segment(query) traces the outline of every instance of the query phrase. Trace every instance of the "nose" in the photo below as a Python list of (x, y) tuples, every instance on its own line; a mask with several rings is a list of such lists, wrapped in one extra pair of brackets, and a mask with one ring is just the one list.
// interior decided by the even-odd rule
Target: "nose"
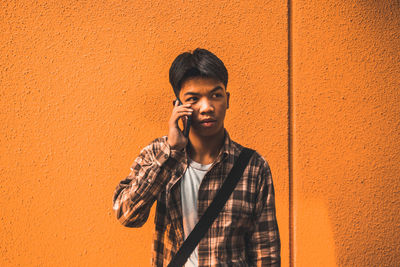
[(199, 104), (200, 104), (199, 114), (205, 114), (214, 112), (214, 107), (211, 101), (208, 100), (210, 99), (205, 98), (201, 100)]

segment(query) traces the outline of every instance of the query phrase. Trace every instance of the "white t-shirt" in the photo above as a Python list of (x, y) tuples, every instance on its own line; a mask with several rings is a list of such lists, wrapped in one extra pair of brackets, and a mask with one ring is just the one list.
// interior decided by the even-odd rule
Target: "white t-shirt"
[[(184, 175), (181, 181), (181, 192), (182, 206), (183, 218), (184, 238), (186, 239), (197, 223), (198, 222), (197, 205), (198, 191), (202, 180), (213, 163), (205, 165), (192, 161), (189, 157), (188, 162), (188, 166)], [(198, 267), (198, 245), (186, 262), (185, 267)]]

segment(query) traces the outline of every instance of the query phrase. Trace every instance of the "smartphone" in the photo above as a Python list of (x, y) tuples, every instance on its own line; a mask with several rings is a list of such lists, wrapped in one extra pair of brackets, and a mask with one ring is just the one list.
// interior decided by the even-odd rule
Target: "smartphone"
[[(183, 134), (186, 137), (188, 137), (189, 132), (191, 124), (191, 116), (187, 116), (188, 119), (187, 120), (186, 127), (184, 127)], [(177, 100), (179, 105), (182, 105), (182, 103), (179, 98), (175, 99)]]

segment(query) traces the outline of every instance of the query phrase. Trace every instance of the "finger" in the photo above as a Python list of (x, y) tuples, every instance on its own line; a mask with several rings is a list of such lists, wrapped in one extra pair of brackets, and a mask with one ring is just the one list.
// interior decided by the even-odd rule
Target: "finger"
[(183, 124), (185, 125), (187, 121), (188, 117), (187, 116), (183, 116), (182, 119)]
[(187, 116), (183, 116), (181, 117), (180, 117), (182, 129), (180, 129), (183, 133), (186, 126)]
[(187, 116), (192, 116), (193, 112), (194, 111), (182, 110), (176, 110), (173, 114), (171, 118), (172, 120), (176, 122), (181, 118)]
[(193, 109), (187, 107), (183, 107), (179, 106), (180, 107), (175, 107), (173, 113), (176, 114), (182, 115), (180, 114), (184, 113), (192, 113), (194, 112)]
[(181, 113), (180, 115), (179, 113), (176, 119), (177, 122), (179, 119), (183, 119), (185, 117), (189, 117), (193, 114), (189, 113)]
[(185, 108), (183, 109), (177, 109), (176, 111), (177, 113), (190, 112), (192, 113), (193, 111), (194, 110), (189, 108)]
[(175, 107), (179, 106), (180, 107), (189, 107), (193, 104), (190, 103), (186, 103), (181, 105), (179, 105), (179, 102), (180, 101), (176, 100), (175, 105)]

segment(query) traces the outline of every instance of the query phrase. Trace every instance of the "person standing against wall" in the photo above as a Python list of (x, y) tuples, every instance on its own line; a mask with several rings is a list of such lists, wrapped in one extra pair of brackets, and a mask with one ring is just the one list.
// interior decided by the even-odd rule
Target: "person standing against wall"
[[(177, 99), (170, 116), (168, 135), (156, 139), (143, 149), (132, 165), (130, 174), (118, 184), (113, 197), (113, 208), (117, 218), (122, 225), (129, 227), (141, 227), (147, 220), (152, 206), (157, 199), (155, 219), (155, 235), (153, 246), (152, 266), (167, 266), (174, 257), (179, 249), (208, 207), (225, 180), (244, 147), (231, 139), (224, 125), (226, 111), (229, 107), (230, 94), (227, 90), (228, 72), (223, 62), (215, 55), (207, 50), (198, 48), (191, 52), (185, 52), (176, 57), (171, 66), (169, 73), (169, 79)], [(280, 266), (280, 238), (276, 217), (274, 188), (270, 168), (267, 161), (256, 151), (252, 156), (233, 192), (213, 223), (185, 263), (184, 267), (203, 266)], [(184, 131), (179, 128), (179, 119), (183, 121)], [(185, 129), (189, 130), (188, 135), (184, 134)]]

